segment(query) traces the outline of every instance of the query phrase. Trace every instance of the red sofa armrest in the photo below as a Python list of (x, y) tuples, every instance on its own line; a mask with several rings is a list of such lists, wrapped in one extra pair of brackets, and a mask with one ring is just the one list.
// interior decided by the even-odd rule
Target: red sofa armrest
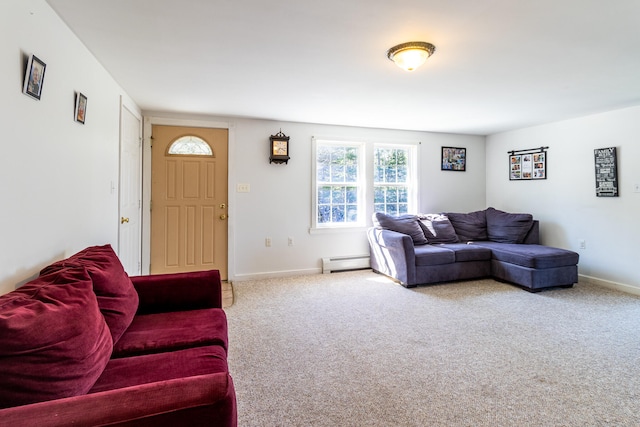
[(101, 392), (9, 408), (0, 410), (0, 424), (25, 427), (90, 426), (108, 425), (112, 426), (135, 425), (171, 426), (181, 424), (196, 425), (237, 426), (237, 413), (235, 393), (232, 378), (226, 373), (210, 374), (157, 382)]
[(222, 308), (222, 288), (219, 270), (209, 270), (207, 271), (139, 276), (132, 276), (131, 279), (139, 297), (138, 314), (144, 314), (212, 308)]

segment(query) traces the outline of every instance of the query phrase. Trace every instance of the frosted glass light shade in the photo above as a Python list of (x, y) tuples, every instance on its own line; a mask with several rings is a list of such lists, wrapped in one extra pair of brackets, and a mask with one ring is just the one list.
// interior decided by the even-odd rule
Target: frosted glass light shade
[(407, 71), (413, 71), (423, 64), (435, 51), (435, 46), (429, 43), (423, 42), (408, 42), (395, 46), (388, 50), (387, 55), (389, 59), (393, 61), (401, 68)]

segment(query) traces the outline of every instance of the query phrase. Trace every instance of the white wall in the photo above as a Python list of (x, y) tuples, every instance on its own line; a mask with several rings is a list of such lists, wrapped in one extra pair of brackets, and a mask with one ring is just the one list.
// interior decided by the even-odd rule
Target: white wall
[[(230, 250), (229, 277), (236, 280), (251, 278), (320, 272), (322, 257), (367, 254), (368, 250), (364, 229), (352, 232), (310, 234), (312, 199), (312, 183), (311, 168), (312, 162), (311, 141), (313, 136), (320, 137), (354, 138), (374, 142), (420, 142), (420, 212), (457, 211), (463, 212), (485, 208), (485, 137), (477, 136), (387, 130), (247, 119), (194, 116), (180, 116), (149, 112), (144, 115), (155, 119), (169, 117), (185, 121), (185, 125), (201, 122), (228, 123), (230, 130), (229, 204)], [(467, 172), (440, 171), (440, 150), (442, 146), (467, 147)], [(291, 159), (287, 165), (269, 164), (269, 136), (281, 131), (290, 137)], [(250, 184), (250, 193), (236, 193), (237, 183)], [(272, 247), (265, 247), (265, 237), (271, 237)], [(294, 238), (294, 246), (288, 246), (288, 237)]]
[[(640, 212), (640, 193), (634, 193), (634, 184), (640, 184), (640, 141), (640, 106), (489, 136), (487, 140), (487, 205), (513, 212), (530, 212), (541, 221), (542, 240), (544, 244), (575, 250), (580, 253), (579, 274), (594, 282), (636, 293), (640, 292), (640, 275), (638, 268), (640, 253), (636, 245), (640, 238), (640, 224), (637, 219)], [(548, 145), (548, 179), (537, 181), (508, 181), (508, 151), (532, 148)], [(617, 147), (620, 197), (595, 197), (595, 182), (594, 148)], [(583, 238), (586, 242), (586, 249), (581, 250), (578, 243)]]
[[(40, 268), (90, 245), (110, 243), (117, 249), (118, 214), (119, 108), (121, 96), (130, 107), (137, 108), (119, 86), (43, 0), (3, 0), (0, 4), (0, 110), (2, 137), (0, 142), (2, 165), (0, 172), (0, 294), (8, 292), (36, 275)], [(41, 100), (36, 101), (21, 92), (27, 54), (33, 53), (47, 64)], [(73, 121), (75, 91), (80, 91), (89, 97), (85, 126)]]

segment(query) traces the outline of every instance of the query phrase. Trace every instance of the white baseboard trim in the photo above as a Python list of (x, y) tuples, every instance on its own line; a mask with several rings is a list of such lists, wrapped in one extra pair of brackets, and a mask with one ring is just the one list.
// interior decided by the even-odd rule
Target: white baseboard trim
[(601, 279), (595, 277), (584, 275), (579, 275), (579, 281), (585, 281), (592, 284), (605, 287), (616, 290), (631, 294), (640, 296), (640, 288), (635, 286), (630, 285)]
[(232, 279), (228, 280), (232, 282), (236, 281), (238, 282), (250, 280), (255, 280), (294, 276), (303, 275), (307, 275), (322, 274), (322, 268), (314, 268), (312, 269), (288, 270), (283, 271), (265, 272), (260, 273), (240, 274), (236, 274)]

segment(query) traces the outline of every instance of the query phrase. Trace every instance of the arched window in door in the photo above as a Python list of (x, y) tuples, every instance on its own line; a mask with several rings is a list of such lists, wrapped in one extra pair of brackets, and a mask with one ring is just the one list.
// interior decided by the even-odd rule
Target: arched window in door
[(210, 145), (206, 141), (199, 137), (194, 135), (186, 135), (188, 136), (183, 136), (175, 140), (169, 147), (167, 153), (170, 155), (184, 155), (207, 156), (214, 157), (213, 152)]

